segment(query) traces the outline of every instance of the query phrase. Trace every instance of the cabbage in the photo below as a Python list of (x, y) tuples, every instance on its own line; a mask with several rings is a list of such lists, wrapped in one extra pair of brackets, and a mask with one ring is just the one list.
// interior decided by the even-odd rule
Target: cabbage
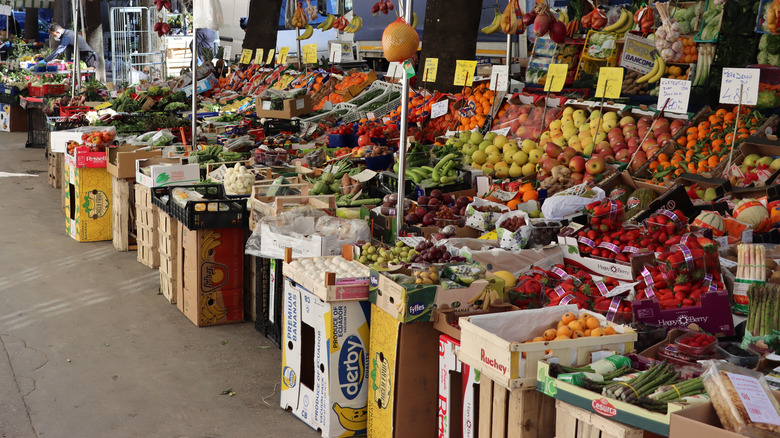
[(758, 93), (758, 95), (756, 107), (759, 109), (769, 109), (773, 108), (777, 106), (777, 96), (774, 92), (770, 91), (763, 91)]
[(767, 63), (773, 66), (780, 67), (780, 55), (769, 54), (768, 57)]
[(780, 54), (780, 36), (776, 35), (767, 35), (767, 39), (766, 50), (769, 54)]
[(768, 53), (764, 51), (760, 51), (758, 54), (757, 59), (757, 63), (760, 64), (769, 64), (769, 55)]
[(758, 47), (760, 51), (764, 51), (767, 49), (768, 39), (768, 35), (763, 33), (760, 39)]

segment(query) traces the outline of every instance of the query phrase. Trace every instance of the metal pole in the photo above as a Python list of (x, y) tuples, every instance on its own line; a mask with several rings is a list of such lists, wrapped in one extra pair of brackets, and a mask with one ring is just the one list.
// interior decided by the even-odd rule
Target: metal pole
[(80, 74), (80, 57), (78, 39), (79, 34), (78, 29), (78, 0), (74, 0), (72, 3), (72, 20), (74, 24), (75, 41), (73, 41), (73, 60), (74, 58), (73, 70), (71, 78), (71, 98), (75, 97), (76, 91), (76, 84)]
[[(304, 65), (302, 58), (303, 58), (301, 41), (297, 39), (298, 61), (298, 70), (301, 71), (302, 69), (302, 65)], [(296, 28), (296, 33), (299, 38), (301, 34), (299, 28)]]
[[(399, 159), (398, 184), (398, 198), (396, 210), (396, 232), (398, 238), (402, 235), (403, 222), (405, 213), (404, 208), (406, 159), (408, 120), (408, 104), (409, 98), (408, 94), (409, 86), (409, 79), (404, 71), (402, 75), (401, 107), (399, 149), (398, 148)], [(406, 0), (403, 17), (411, 24), (412, 10), (412, 6), (413, 0)]]
[(512, 58), (511, 53), (512, 44), (511, 35), (508, 34), (507, 37), (506, 59), (507, 73), (508, 77), (507, 84), (507, 90), (503, 91), (507, 91), (512, 88), (510, 87), (511, 79), (511, 62)]
[(199, 50), (197, 46), (197, 28), (194, 27), (194, 6), (193, 9), (193, 35), (192, 48), (193, 46), (192, 55), (192, 104), (192, 122), (191, 126), (192, 134), (192, 151), (196, 150), (197, 140), (196, 132), (197, 128), (197, 103), (198, 99), (197, 86), (197, 62)]

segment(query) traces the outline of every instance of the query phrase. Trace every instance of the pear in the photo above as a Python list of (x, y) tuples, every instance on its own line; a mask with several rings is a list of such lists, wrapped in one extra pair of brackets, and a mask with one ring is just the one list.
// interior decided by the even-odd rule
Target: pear
[(705, 190), (703, 200), (709, 202), (713, 201), (718, 198), (717, 197), (716, 191), (715, 189), (710, 187)]
[(508, 173), (509, 177), (513, 178), (517, 178), (523, 176), (523, 173), (522, 166), (517, 164), (517, 162), (514, 162), (510, 167)]

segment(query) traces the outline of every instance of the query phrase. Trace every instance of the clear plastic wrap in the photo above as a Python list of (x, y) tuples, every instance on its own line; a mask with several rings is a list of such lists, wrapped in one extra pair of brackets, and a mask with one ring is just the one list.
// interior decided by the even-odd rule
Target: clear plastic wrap
[(707, 368), (702, 376), (705, 387), (724, 429), (755, 438), (763, 438), (776, 437), (780, 435), (780, 405), (771, 390), (762, 373), (719, 360), (700, 361)]

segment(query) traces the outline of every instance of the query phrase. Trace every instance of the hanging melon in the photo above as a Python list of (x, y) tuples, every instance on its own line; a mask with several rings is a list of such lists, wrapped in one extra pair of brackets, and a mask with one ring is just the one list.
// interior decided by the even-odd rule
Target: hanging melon
[(402, 62), (412, 57), (417, 51), (419, 44), (419, 36), (416, 30), (401, 18), (399, 18), (388, 25), (385, 29), (382, 36), (382, 47), (385, 58), (391, 62)]
[(769, 213), (766, 207), (760, 202), (754, 199), (743, 199), (736, 204), (733, 213), (734, 218), (751, 226), (752, 229), (759, 230), (765, 228), (769, 221)]
[(693, 221), (692, 225), (704, 228), (708, 228), (713, 230), (713, 235), (720, 238), (725, 232), (725, 224), (722, 218), (718, 213), (711, 211), (703, 211)]

